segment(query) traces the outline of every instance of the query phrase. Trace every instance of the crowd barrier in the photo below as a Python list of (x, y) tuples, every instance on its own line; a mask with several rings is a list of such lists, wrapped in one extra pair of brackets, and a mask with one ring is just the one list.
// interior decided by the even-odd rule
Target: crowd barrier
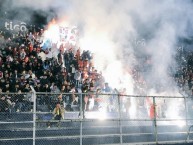
[[(86, 93), (65, 93), (59, 94), (53, 93), (49, 93), (31, 92), (33, 93), (19, 94), (9, 93), (1, 94), (1, 97), (5, 96), (8, 101), (16, 100), (12, 98), (23, 98), (23, 101), (17, 102), (9, 102), (9, 108), (0, 112), (0, 145), (27, 144), (35, 145), (68, 144), (78, 145), (105, 144), (142, 144), (191, 143), (193, 142), (193, 101), (190, 97), (170, 96), (136, 96), (116, 94), (101, 94), (92, 92)], [(62, 118), (57, 120), (53, 112), (58, 103), (60, 103)]]

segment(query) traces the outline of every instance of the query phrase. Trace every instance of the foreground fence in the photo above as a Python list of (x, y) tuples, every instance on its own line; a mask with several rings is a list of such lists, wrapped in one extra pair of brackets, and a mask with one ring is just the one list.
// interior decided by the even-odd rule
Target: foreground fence
[[(23, 144), (33, 145), (51, 145), (55, 144), (60, 145), (66, 144), (70, 145), (113, 144), (137, 144), (180, 143), (193, 142), (193, 101), (189, 98), (184, 97), (148, 96), (131, 96), (116, 94), (97, 94), (92, 92), (84, 94), (82, 93), (77, 94), (73, 93), (59, 94), (40, 93), (32, 92), (34, 93), (22, 94), (1, 94), (1, 102), (5, 101), (8, 102), (5, 108), (1, 107), (0, 118), (0, 145), (7, 145)], [(53, 115), (53, 113), (58, 103), (60, 108), (60, 113), (62, 113), (61, 119), (56, 118), (57, 111)]]

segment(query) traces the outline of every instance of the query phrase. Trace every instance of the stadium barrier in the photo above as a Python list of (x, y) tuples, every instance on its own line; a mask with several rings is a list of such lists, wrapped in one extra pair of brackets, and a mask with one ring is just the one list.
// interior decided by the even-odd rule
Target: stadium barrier
[[(71, 144), (75, 145), (108, 144), (147, 144), (180, 143), (193, 142), (193, 134), (192, 130), (193, 120), (193, 107), (192, 99), (187, 97), (155, 96), (134, 96), (117, 94), (97, 93), (93, 92), (85, 93), (42, 93), (33, 91), (33, 92), (24, 94), (22, 93), (1, 93), (1, 99), (4, 95), (7, 100), (9, 105), (8, 109), (0, 112), (0, 126), (1, 130), (0, 135), (0, 145), (26, 144), (33, 145)], [(53, 112), (59, 103), (61, 118), (56, 118), (57, 111)]]

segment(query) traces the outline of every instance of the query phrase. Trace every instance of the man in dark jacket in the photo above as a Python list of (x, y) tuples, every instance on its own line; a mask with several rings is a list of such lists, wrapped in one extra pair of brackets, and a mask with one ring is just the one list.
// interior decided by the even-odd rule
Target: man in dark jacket
[(6, 97), (4, 96), (3, 95), (0, 99), (0, 112), (4, 112), (8, 111), (9, 104), (8, 103), (6, 100)]

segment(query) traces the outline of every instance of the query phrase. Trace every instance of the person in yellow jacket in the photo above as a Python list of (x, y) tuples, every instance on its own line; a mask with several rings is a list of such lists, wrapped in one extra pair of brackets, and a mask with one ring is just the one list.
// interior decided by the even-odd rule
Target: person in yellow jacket
[(57, 103), (56, 106), (53, 111), (53, 119), (55, 120), (59, 120), (64, 119), (64, 115), (65, 111), (64, 107), (61, 107), (60, 103)]
[(59, 101), (56, 105), (56, 106), (53, 111), (52, 114), (53, 114), (53, 118), (51, 119), (56, 120), (58, 121), (56, 122), (50, 122), (50, 120), (47, 124), (47, 127), (50, 128), (52, 126), (56, 124), (58, 128), (59, 126), (60, 128), (61, 122), (60, 124), (60, 120), (64, 119), (64, 115), (65, 111), (64, 107), (60, 105)]

